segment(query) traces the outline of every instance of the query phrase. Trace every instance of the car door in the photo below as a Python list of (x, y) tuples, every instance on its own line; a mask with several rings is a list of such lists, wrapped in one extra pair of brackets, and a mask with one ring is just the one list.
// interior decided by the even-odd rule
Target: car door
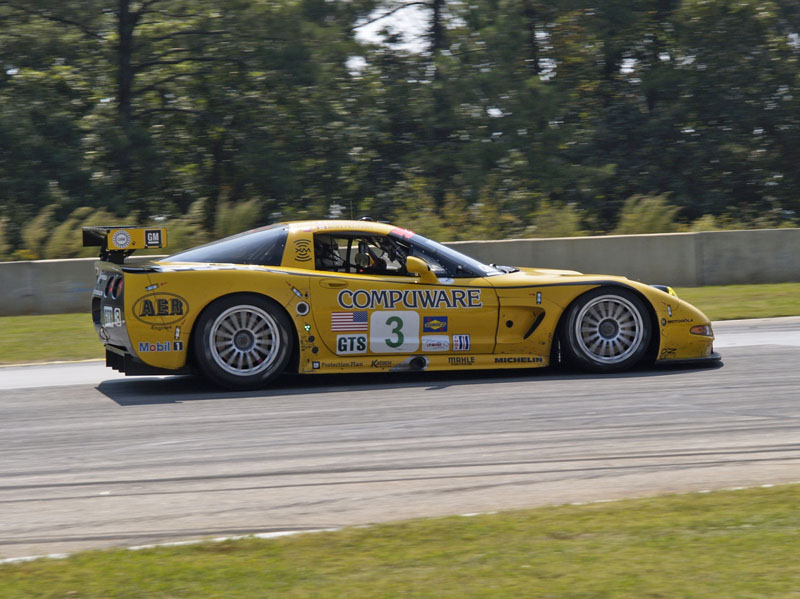
[(362, 354), (367, 355), (455, 354), (463, 356), (471, 354), (490, 354), (494, 349), (497, 326), (498, 304), (496, 292), (483, 277), (432, 279), (423, 283), (420, 277), (391, 274), (371, 274), (338, 271), (359, 270), (352, 248), (354, 244), (338, 240), (335, 250), (328, 251), (328, 264), (336, 264), (337, 271), (317, 272), (310, 282), (309, 290), (317, 333), (330, 352), (341, 356)]
[(417, 278), (332, 273), (313, 278), (309, 287), (317, 333), (331, 352), (340, 355), (369, 354), (378, 355), (395, 354), (440, 353), (489, 354), (494, 350), (498, 311), (495, 291), (481, 279), (461, 281), (456, 284), (421, 284)]

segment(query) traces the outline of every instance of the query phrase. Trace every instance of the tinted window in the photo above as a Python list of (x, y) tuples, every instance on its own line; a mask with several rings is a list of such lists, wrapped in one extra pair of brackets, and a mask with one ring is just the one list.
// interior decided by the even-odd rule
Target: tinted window
[(396, 230), (391, 233), (392, 237), (399, 238), (400, 244), (408, 244), (408, 254), (418, 257), (426, 261), (438, 276), (445, 276), (457, 278), (495, 276), (503, 273), (493, 267), (482, 263), (453, 249), (409, 231), (401, 230)]
[(275, 266), (280, 266), (288, 234), (288, 228), (284, 225), (272, 225), (267, 227), (245, 232), (204, 245), (171, 255), (164, 261), (224, 263)]

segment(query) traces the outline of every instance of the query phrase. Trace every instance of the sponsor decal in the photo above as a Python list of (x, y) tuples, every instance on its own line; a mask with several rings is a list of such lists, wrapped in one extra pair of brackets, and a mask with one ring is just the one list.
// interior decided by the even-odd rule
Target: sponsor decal
[(319, 367), (326, 368), (355, 368), (364, 366), (364, 362), (350, 361), (338, 361), (336, 362), (319, 362), (314, 364), (319, 364), (318, 369)]
[(368, 331), (368, 320), (366, 311), (356, 311), (354, 312), (333, 312), (331, 315), (331, 331)]
[(390, 360), (382, 360), (376, 359), (372, 360), (370, 366), (373, 368), (386, 368), (392, 366), (393, 362)]
[(423, 319), (423, 332), (447, 332), (448, 328), (448, 316), (425, 316)]
[(95, 287), (93, 293), (94, 296), (103, 296), (103, 291), (106, 285), (108, 277), (107, 273), (102, 273), (97, 278)]
[(130, 245), (131, 241), (131, 236), (126, 230), (120, 230), (113, 233), (112, 240), (115, 246), (120, 249), (126, 249)]
[(453, 351), (469, 351), (471, 346), (470, 341), (470, 335), (453, 335), (452, 342), (453, 340)]
[(483, 306), (481, 298), (482, 294), (482, 289), (446, 289), (382, 290), (370, 290), (362, 289), (353, 291), (348, 289), (341, 290), (337, 297), (339, 306), (346, 309), (367, 309), (384, 308), (390, 310), (397, 308), (402, 308), (414, 310), (430, 308), (435, 309), (478, 308)]
[(302, 239), (294, 242), (295, 250), (295, 259), (299, 262), (306, 262), (311, 260), (311, 248), (312, 248), (310, 240)]
[(118, 307), (115, 308), (111, 306), (104, 306), (103, 313), (103, 325), (106, 327), (122, 326), (122, 313), (120, 308)]
[(390, 230), (390, 235), (396, 235), (404, 238), (409, 239), (415, 235), (415, 233), (409, 230), (397, 227)]
[(162, 231), (158, 229), (153, 230), (145, 230), (145, 248), (158, 248), (162, 247)]
[(463, 366), (467, 366), (474, 365), (475, 361), (474, 356), (464, 356), (462, 357), (448, 357), (448, 362), (450, 365)]
[(665, 347), (661, 351), (659, 358), (660, 360), (674, 358), (677, 353), (677, 348), (673, 348)]
[(517, 357), (495, 357), (494, 362), (496, 364), (503, 364), (526, 363), (543, 363), (543, 358), (534, 356), (519, 356)]
[(362, 354), (367, 352), (367, 335), (337, 335), (337, 349), (336, 353), (340, 355), (357, 354)]
[(423, 335), (421, 339), (422, 341), (422, 350), (431, 352), (442, 351), (448, 351), (450, 347), (450, 339), (448, 335)]
[(168, 341), (164, 342), (139, 342), (138, 349), (139, 353), (152, 352), (161, 352), (182, 351), (184, 346), (182, 342), (171, 342)]
[(153, 293), (139, 299), (134, 303), (133, 310), (134, 316), (139, 320), (147, 324), (161, 326), (173, 324), (182, 320), (188, 313), (189, 309), (188, 304), (185, 299), (175, 294), (169, 293)]
[(669, 320), (662, 318), (661, 321), (661, 326), (665, 326), (668, 324), (678, 324), (691, 323), (695, 321), (689, 318), (679, 319), (673, 319)]

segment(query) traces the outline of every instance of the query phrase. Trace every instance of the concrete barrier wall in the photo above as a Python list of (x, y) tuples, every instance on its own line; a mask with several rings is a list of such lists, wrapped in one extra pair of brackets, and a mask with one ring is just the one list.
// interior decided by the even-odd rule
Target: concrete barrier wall
[[(91, 296), (95, 281), (94, 264), (97, 258), (83, 258), (81, 259), (0, 262), (0, 316), (38, 314), (49, 314), (79, 312), (90, 312)], [(154, 255), (149, 257), (132, 257), (127, 261), (132, 262), (154, 259)]]
[[(487, 263), (569, 269), (591, 274), (615, 274), (650, 283), (692, 287), (696, 286), (800, 281), (800, 229), (781, 229), (670, 234), (491, 241), (456, 242), (447, 245)], [(31, 261), (0, 263), (0, 316), (77, 312), (89, 311), (91, 294), (94, 283), (94, 258), (86, 259)]]
[(572, 238), (458, 242), (449, 245), (484, 262), (496, 264), (571, 269), (590, 274), (617, 274), (647, 283), (693, 287), (697, 286), (791, 282), (800, 281), (800, 229), (757, 230)]

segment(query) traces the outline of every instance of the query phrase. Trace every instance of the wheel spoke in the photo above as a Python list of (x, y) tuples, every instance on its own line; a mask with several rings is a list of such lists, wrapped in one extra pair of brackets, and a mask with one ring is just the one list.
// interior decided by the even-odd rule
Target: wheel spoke
[(598, 353), (597, 352), (598, 347), (601, 347), (603, 343), (603, 339), (598, 336), (597, 338), (593, 340), (593, 342), (589, 348), (590, 351), (594, 353)]
[(241, 376), (250, 376), (264, 371), (271, 367), (280, 354), (279, 327), (274, 318), (267, 312), (255, 306), (244, 305), (231, 308), (219, 315), (212, 325), (209, 338), (212, 358), (219, 367), (230, 374)]
[(610, 365), (621, 363), (635, 353), (641, 346), (645, 334), (644, 323), (638, 307), (622, 295), (610, 294), (597, 297), (585, 304), (576, 317), (573, 330), (578, 347), (592, 362)]

